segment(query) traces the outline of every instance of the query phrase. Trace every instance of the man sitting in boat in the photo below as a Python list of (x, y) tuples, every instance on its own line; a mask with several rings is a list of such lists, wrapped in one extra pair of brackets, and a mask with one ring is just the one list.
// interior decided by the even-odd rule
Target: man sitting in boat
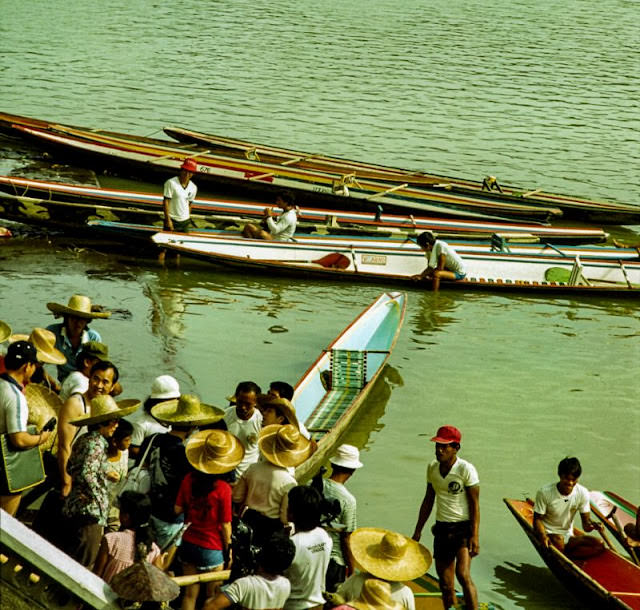
[(452, 280), (460, 280), (466, 278), (466, 271), (463, 260), (453, 247), (441, 240), (437, 240), (431, 231), (426, 231), (417, 236), (416, 241), (419, 247), (424, 250), (428, 260), (428, 267), (421, 273), (411, 277), (415, 281), (431, 278), (433, 282), (433, 290), (438, 291), (441, 278)]
[(288, 191), (284, 191), (279, 193), (276, 199), (276, 205), (283, 209), (283, 213), (275, 221), (273, 217), (274, 212), (273, 208), (265, 208), (264, 215), (263, 226), (250, 223), (246, 224), (242, 232), (243, 237), (247, 238), (268, 240), (285, 241), (291, 241), (295, 232), (297, 224), (297, 219), (294, 194)]
[(581, 535), (574, 535), (573, 522), (576, 512), (580, 512), (582, 527), (586, 533), (595, 530), (602, 531), (603, 524), (591, 521), (589, 491), (577, 482), (582, 473), (579, 458), (565, 457), (558, 465), (559, 481), (542, 487), (537, 493), (534, 508), (534, 530), (542, 543), (547, 547), (551, 544), (570, 557), (582, 559), (594, 556), (603, 551), (603, 543), (593, 536)]

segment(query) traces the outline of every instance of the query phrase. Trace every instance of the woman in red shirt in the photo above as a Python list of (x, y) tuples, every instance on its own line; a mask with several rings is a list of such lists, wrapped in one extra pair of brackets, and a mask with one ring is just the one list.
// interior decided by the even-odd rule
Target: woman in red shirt
[[(205, 430), (196, 433), (187, 441), (186, 452), (187, 458), (195, 470), (184, 477), (176, 499), (175, 510), (176, 514), (185, 513), (185, 519), (190, 525), (184, 534), (178, 551), (185, 575), (222, 569), (230, 554), (232, 510), (231, 486), (222, 479), (221, 475), (234, 469), (244, 457), (244, 448), (237, 438), (228, 432), (220, 430)], [(196, 583), (186, 587), (182, 603), (181, 610), (195, 610), (200, 585)], [(207, 583), (207, 596), (215, 595), (217, 583)]]

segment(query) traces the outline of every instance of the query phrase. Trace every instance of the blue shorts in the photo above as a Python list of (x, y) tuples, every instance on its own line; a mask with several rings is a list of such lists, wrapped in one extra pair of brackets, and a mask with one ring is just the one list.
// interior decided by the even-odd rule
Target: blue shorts
[(455, 280), (460, 280), (465, 278), (466, 276), (466, 272), (454, 272)]
[(183, 540), (179, 550), (179, 556), (181, 561), (195, 566), (198, 571), (209, 571), (214, 569), (223, 565), (224, 561), (223, 550), (218, 550), (208, 549)]

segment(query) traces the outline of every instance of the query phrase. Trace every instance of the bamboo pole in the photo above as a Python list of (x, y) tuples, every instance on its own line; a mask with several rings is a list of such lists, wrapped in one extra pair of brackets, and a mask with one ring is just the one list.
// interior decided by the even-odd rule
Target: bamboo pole
[(214, 571), (197, 574), (172, 577), (173, 581), (180, 586), (186, 586), (199, 583), (216, 582), (226, 581), (230, 578), (231, 572), (230, 570), (217, 570), (219, 571)]

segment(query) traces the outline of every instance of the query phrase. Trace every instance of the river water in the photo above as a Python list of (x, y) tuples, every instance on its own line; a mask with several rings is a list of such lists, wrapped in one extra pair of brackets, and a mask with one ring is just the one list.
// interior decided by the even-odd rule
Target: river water
[[(7, 112), (146, 135), (159, 135), (162, 125), (172, 124), (255, 141), (479, 179), (490, 173), (506, 183), (623, 201), (640, 202), (638, 2), (620, 0), (476, 2), (358, 0), (316, 3), (281, 0), (152, 3), (142, 0), (104, 2), (3, 1), (0, 25), (0, 109)], [(639, 369), (640, 314), (637, 302), (594, 298), (573, 299), (442, 291), (437, 295), (411, 288), (404, 327), (389, 366), (347, 439), (362, 448), (364, 466), (348, 484), (359, 500), (359, 524), (386, 527), (411, 534), (424, 488), (424, 469), (434, 450), (428, 439), (442, 423), (457, 425), (463, 432), (461, 456), (476, 464), (481, 478), (481, 553), (471, 567), (482, 598), (502, 608), (581, 608), (548, 571), (500, 499), (529, 496), (555, 477), (556, 463), (567, 454), (581, 457), (587, 487), (615, 490), (637, 502), (640, 498)], [(0, 245), (0, 317), (20, 333), (51, 322), (45, 303), (64, 302), (77, 291), (118, 312), (112, 319), (95, 323), (123, 371), (124, 396), (144, 398), (152, 377), (169, 372), (208, 402), (220, 405), (239, 380), (254, 379), (264, 386), (277, 378), (295, 382), (323, 347), (385, 288), (232, 274), (186, 262), (181, 269), (159, 269), (152, 256), (90, 246), (76, 238), (28, 234)], [(68, 175), (63, 167), (32, 165), (30, 154), (1, 144), (0, 173), (51, 178)], [(614, 227), (611, 232), (637, 242), (640, 227)]]

